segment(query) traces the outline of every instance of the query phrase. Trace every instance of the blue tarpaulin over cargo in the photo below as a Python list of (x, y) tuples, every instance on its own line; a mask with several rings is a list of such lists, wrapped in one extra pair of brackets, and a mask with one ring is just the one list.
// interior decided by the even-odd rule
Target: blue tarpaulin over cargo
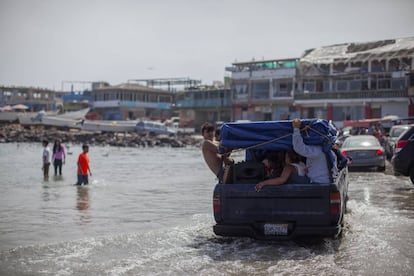
[[(285, 121), (271, 121), (240, 123), (224, 123), (221, 129), (221, 151), (223, 148), (240, 149), (253, 148), (259, 150), (288, 150), (292, 149), (292, 139), (293, 129), (291, 120), (287, 120)], [(305, 144), (312, 145), (333, 144), (336, 139), (337, 131), (334, 126), (325, 120), (319, 119), (302, 119), (301, 129), (309, 127), (301, 132)]]

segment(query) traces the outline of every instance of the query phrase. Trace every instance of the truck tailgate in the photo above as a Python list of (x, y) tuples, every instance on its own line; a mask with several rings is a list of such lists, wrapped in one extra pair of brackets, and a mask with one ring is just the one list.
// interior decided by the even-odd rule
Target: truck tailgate
[(216, 198), (220, 198), (220, 213), (214, 215), (218, 223), (232, 224), (277, 223), (289, 222), (297, 225), (330, 225), (330, 184), (313, 184), (294, 184), (275, 186), (267, 186), (258, 193), (255, 189), (255, 184), (221, 184), (217, 185), (214, 192)]

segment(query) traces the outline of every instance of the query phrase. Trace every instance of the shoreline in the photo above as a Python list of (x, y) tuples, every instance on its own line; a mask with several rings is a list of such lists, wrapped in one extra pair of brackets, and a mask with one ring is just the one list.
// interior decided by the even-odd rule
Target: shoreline
[(0, 125), (0, 143), (40, 143), (45, 139), (52, 143), (57, 139), (61, 139), (62, 143), (66, 143), (81, 144), (86, 143), (91, 145), (125, 147), (164, 147), (168, 146), (173, 147), (199, 146), (202, 140), (200, 136), (184, 133), (180, 133), (174, 136), (161, 135), (157, 136), (140, 135), (140, 134), (132, 132), (128, 133), (108, 133), (92, 132), (73, 129), (61, 130), (54, 128), (46, 128), (43, 126), (33, 126), (26, 128), (18, 124), (7, 124), (5, 125)]

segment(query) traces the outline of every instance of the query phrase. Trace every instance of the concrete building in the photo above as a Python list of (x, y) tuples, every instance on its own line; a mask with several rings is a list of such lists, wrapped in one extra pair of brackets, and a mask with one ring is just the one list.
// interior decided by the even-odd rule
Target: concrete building
[(154, 120), (164, 120), (170, 118), (172, 115), (172, 108), (174, 101), (174, 97), (173, 92), (154, 88), (134, 83), (126, 83), (114, 86), (103, 86), (93, 89), (93, 111), (98, 115), (97, 119), (110, 120), (122, 120), (146, 118)]
[(295, 114), (296, 110), (294, 106), (294, 92), (297, 88), (296, 77), (296, 70), (298, 59), (294, 58), (290, 59), (281, 59), (243, 62), (233, 63), (231, 67), (227, 67), (225, 70), (231, 72), (231, 77), (232, 107), (233, 109), (232, 120), (251, 120), (255, 121), (262, 120), (277, 120), (286, 119)]
[(27, 87), (20, 87), (0, 86), (0, 107), (10, 105), (23, 104), (30, 108), (28, 111), (41, 111), (39, 110), (49, 111), (56, 110), (56, 105), (55, 96), (56, 92), (51, 90), (41, 88)]
[(389, 115), (396, 115), (401, 117), (414, 116), (414, 37), (359, 43), (347, 43), (306, 50), (301, 58), (242, 62), (234, 63), (225, 70), (231, 72), (231, 88), (232, 94), (233, 120), (272, 120), (287, 119), (296, 117), (309, 118), (325, 118), (339, 124), (345, 120), (379, 118)]
[(396, 115), (401, 117), (414, 116), (414, 86), (412, 75), (414, 68), (414, 37), (359, 43), (347, 43), (322, 47), (305, 51), (298, 64), (297, 77), (298, 86), (295, 92), (294, 101), (296, 108), (300, 111), (301, 117), (313, 117), (324, 118), (338, 122), (349, 120), (379, 118), (389, 115)]
[(180, 118), (180, 127), (189, 127), (198, 129), (204, 122), (223, 122), (232, 121), (231, 92), (229, 88), (221, 87), (197, 87), (199, 88), (182, 91), (177, 93), (175, 99), (175, 109)]

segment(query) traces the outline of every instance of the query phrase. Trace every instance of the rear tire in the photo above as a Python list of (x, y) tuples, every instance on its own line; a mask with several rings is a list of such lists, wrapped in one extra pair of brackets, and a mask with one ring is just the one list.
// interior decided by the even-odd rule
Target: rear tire
[(384, 172), (386, 168), (385, 166), (379, 166), (378, 169), (379, 172)]

